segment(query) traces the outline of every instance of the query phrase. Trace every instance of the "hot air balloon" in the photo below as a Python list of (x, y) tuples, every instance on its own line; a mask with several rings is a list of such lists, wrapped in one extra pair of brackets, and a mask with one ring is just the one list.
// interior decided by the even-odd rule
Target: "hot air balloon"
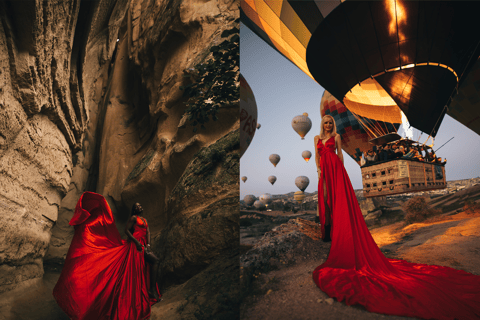
[(306, 196), (304, 192), (302, 191), (296, 191), (294, 194), (294, 200), (298, 202), (296, 203), (302, 203)]
[(276, 181), (277, 180), (276, 176), (272, 176), (274, 175), (268, 177), (268, 181), (273, 185)]
[(257, 123), (257, 129), (260, 129), (261, 128), (261, 124)]
[(264, 194), (259, 197), (259, 199), (264, 205), (268, 206), (273, 200), (272, 196), (268, 193), (266, 193)]
[(337, 129), (337, 133), (341, 134), (342, 144), (342, 149), (354, 160), (360, 165), (362, 154), (372, 148), (372, 144), (368, 142), (377, 136), (373, 133), (386, 134), (393, 132), (394, 134), (400, 126), (401, 120), (393, 124), (386, 122), (378, 121), (360, 116), (356, 116), (350, 112), (344, 104), (339, 101), (331, 94), (325, 90), (320, 103), (320, 112), (321, 116), (330, 115), (334, 117)]
[(308, 177), (304, 176), (300, 176), (295, 179), (295, 185), (302, 191), (303, 191), (307, 188), (309, 184), (309, 180)]
[(307, 150), (302, 152), (302, 156), (305, 160), (308, 164), (308, 162), (310, 159), (312, 155), (313, 154), (309, 151)]
[(251, 89), (246, 81), (240, 73), (239, 81), (240, 79), (240, 157), (242, 156), (250, 144), (255, 134), (256, 129), (257, 125), (257, 107), (253, 93)]
[(252, 206), (254, 203), (256, 199), (257, 198), (253, 195), (246, 195), (244, 198), (244, 203), (248, 206)]
[(261, 209), (265, 207), (265, 206), (261, 201), (257, 200), (256, 200), (253, 205), (256, 209)]
[[(378, 108), (377, 97), (386, 94), (405, 115), (412, 127), (435, 137), (449, 106), (453, 107), (448, 113), (476, 132), (480, 133), (480, 108), (472, 108), (467, 104), (475, 104), (471, 91), (461, 92), (468, 76), (474, 69), (480, 55), (480, 31), (472, 34), (470, 30), (478, 30), (477, 19), (478, 3), (455, 1), (434, 2), (428, 1), (293, 1), (283, 0), (273, 1), (241, 1), (241, 21), (273, 48), (292, 62), (345, 105), (349, 110), (357, 115), (394, 124), (396, 120), (377, 119), (372, 113), (383, 118), (383, 108)], [(457, 93), (458, 87), (458, 98), (467, 97), (473, 102), (465, 103), (467, 112), (461, 116), (464, 107), (451, 103)], [(373, 86), (378, 88), (357, 96), (353, 88)], [(428, 27), (442, 21), (442, 29)], [(393, 114), (385, 114), (389, 119)], [(346, 98), (352, 103), (347, 103)]]
[(275, 168), (276, 166), (280, 160), (280, 156), (277, 154), (271, 154), (269, 157), (270, 162), (274, 165)]
[(241, 180), (245, 183), (247, 181), (247, 177), (246, 176), (242, 176)]
[(308, 133), (312, 126), (312, 123), (309, 117), (308, 118), (308, 113), (304, 113), (301, 115), (295, 116), (292, 120), (291, 124), (294, 130), (301, 136), (302, 140), (304, 140), (305, 135)]
[[(346, 121), (342, 135), (342, 147), (358, 163), (362, 152), (370, 140), (380, 143), (384, 134), (394, 132), (404, 115), (411, 126), (435, 138), (446, 112), (480, 135), (480, 103), (477, 86), (480, 63), (480, 32), (470, 32), (478, 29), (477, 18), (479, 3), (454, 1), (442, 2), (397, 0), (393, 1), (294, 1), (282, 0), (274, 1), (241, 1), (241, 15), (243, 23), (317, 82), (339, 101), (350, 113), (337, 111)], [(408, 186), (408, 191), (439, 189), (446, 187), (444, 169), (442, 181), (432, 180), (430, 172), (438, 172), (438, 168), (424, 167), (425, 172), (410, 172), (414, 166), (409, 166), (399, 160), (384, 167), (372, 167), (368, 173), (362, 168), (362, 177), (371, 176), (374, 170), (392, 172), (408, 167), (405, 175), (409, 177), (406, 183), (400, 179), (383, 176), (387, 181), (364, 181), (364, 193), (366, 197), (388, 194), (407, 192), (401, 188)], [(442, 29), (432, 28), (438, 21), (442, 21)], [(411, 182), (418, 175), (419, 182)], [(331, 113), (335, 120), (336, 113), (334, 109)], [(357, 128), (354, 119), (359, 123)]]
[(475, 132), (480, 135), (480, 87), (477, 82), (480, 78), (480, 60), (477, 60), (471, 71), (466, 77), (464, 82), (459, 86), (458, 94), (454, 96), (453, 100), (448, 109), (447, 113), (452, 117)]

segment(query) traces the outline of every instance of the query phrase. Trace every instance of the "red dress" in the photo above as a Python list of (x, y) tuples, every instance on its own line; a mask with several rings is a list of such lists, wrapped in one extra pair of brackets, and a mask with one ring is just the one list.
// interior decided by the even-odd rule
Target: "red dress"
[[(90, 192), (84, 192), (77, 203), (74, 215), (68, 224), (75, 226), (75, 233), (70, 246), (62, 272), (53, 292), (55, 298), (58, 304), (71, 319), (105, 319), (128, 320), (147, 319), (150, 315), (151, 306), (158, 301), (149, 297), (148, 293), (150, 268), (144, 258), (144, 252), (139, 252), (134, 242), (122, 239), (115, 225), (114, 217), (104, 197), (98, 194)], [(134, 226), (133, 236), (144, 245), (146, 245), (147, 225), (139, 218)]]
[(327, 261), (314, 270), (313, 278), (318, 287), (330, 296), (345, 301), (347, 305), (360, 304), (372, 312), (429, 319), (480, 319), (480, 277), (466, 272), (447, 267), (410, 263), (404, 260), (389, 259), (384, 256), (376, 244), (366, 225), (352, 186), (344, 166), (335, 152), (335, 141), (332, 136), (323, 146), (322, 140), (318, 141), (317, 147), (320, 157), (321, 177), (318, 186), (320, 221), (322, 225), (322, 234), (325, 215), (322, 178), (326, 181), (328, 204), (331, 210), (331, 232), (332, 244)]

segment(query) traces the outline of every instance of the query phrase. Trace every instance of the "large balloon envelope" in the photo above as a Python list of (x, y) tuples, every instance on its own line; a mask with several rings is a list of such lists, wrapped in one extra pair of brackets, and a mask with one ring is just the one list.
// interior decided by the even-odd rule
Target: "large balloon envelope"
[[(459, 99), (463, 97), (475, 99), (471, 89), (461, 92), (463, 84), (480, 54), (480, 24), (477, 24), (480, 1), (341, 1), (243, 0), (241, 4), (241, 21), (272, 47), (300, 68), (357, 115), (378, 121), (388, 122), (392, 124), (399, 123), (399, 110), (403, 111), (412, 126), (435, 137), (448, 106), (452, 106), (451, 115), (476, 132), (480, 133), (480, 108), (467, 106), (478, 102), (451, 104), (456, 91), (460, 86)], [(377, 97), (387, 95), (397, 108), (390, 108), (388, 103), (376, 101)], [(367, 86), (374, 86), (379, 89), (363, 90)], [(359, 95), (353, 91), (366, 91)], [(387, 115), (383, 115), (384, 110), (389, 110)], [(462, 109), (471, 110), (464, 114)]]
[(255, 134), (257, 127), (257, 107), (253, 93), (250, 87), (242, 75), (240, 74), (239, 81), (240, 79), (240, 158), (249, 146)]
[(372, 149), (372, 145), (368, 141), (376, 137), (371, 133), (372, 132), (364, 127), (366, 126), (375, 132), (396, 132), (401, 124), (399, 123), (391, 124), (359, 116), (355, 117), (345, 106), (326, 90), (325, 91), (320, 102), (320, 110), (321, 116), (330, 115), (334, 118), (337, 129), (337, 133), (341, 135), (342, 143), (342, 149), (354, 160), (360, 165), (362, 153)]
[(475, 132), (480, 135), (480, 59), (477, 60), (473, 68), (459, 88), (458, 93), (454, 98), (447, 112), (449, 115)]

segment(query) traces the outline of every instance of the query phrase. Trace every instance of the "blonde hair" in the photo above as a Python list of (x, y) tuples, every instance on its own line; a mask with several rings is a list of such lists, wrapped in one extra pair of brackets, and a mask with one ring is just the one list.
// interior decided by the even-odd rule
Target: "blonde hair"
[(336, 124), (334, 118), (330, 115), (325, 115), (322, 119), (321, 123), (320, 134), (319, 136), (321, 140), (325, 139), (324, 124), (325, 121), (327, 117), (331, 119), (333, 124), (332, 134), (334, 134), (331, 136), (335, 136), (337, 135), (337, 131)]

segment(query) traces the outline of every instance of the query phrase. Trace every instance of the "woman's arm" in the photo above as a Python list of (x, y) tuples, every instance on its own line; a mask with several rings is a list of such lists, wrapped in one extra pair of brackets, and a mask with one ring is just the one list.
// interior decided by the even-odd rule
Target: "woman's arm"
[(142, 246), (140, 242), (131, 234), (130, 230), (134, 225), (136, 222), (137, 217), (134, 214), (127, 222), (125, 229), (125, 233), (129, 239), (133, 241), (135, 243), (138, 250), (141, 251)]
[(337, 154), (340, 159), (342, 161), (342, 165), (344, 162), (342, 150), (341, 143), (341, 138), (340, 134), (337, 134), (335, 138), (337, 149)]
[(320, 167), (320, 163), (319, 165), (320, 159), (320, 155), (318, 154), (318, 150), (317, 146), (319, 138), (319, 136), (315, 136), (314, 138), (314, 142), (315, 146), (314, 145), (315, 153), (315, 161), (317, 169), (318, 177), (320, 179), (321, 172)]
[(150, 240), (151, 240), (149, 228), (147, 223), (147, 245), (150, 246)]
[(151, 238), (148, 223), (147, 226), (147, 244), (145, 249), (147, 253), (148, 252), (150, 251), (150, 246), (151, 248), (150, 244)]

